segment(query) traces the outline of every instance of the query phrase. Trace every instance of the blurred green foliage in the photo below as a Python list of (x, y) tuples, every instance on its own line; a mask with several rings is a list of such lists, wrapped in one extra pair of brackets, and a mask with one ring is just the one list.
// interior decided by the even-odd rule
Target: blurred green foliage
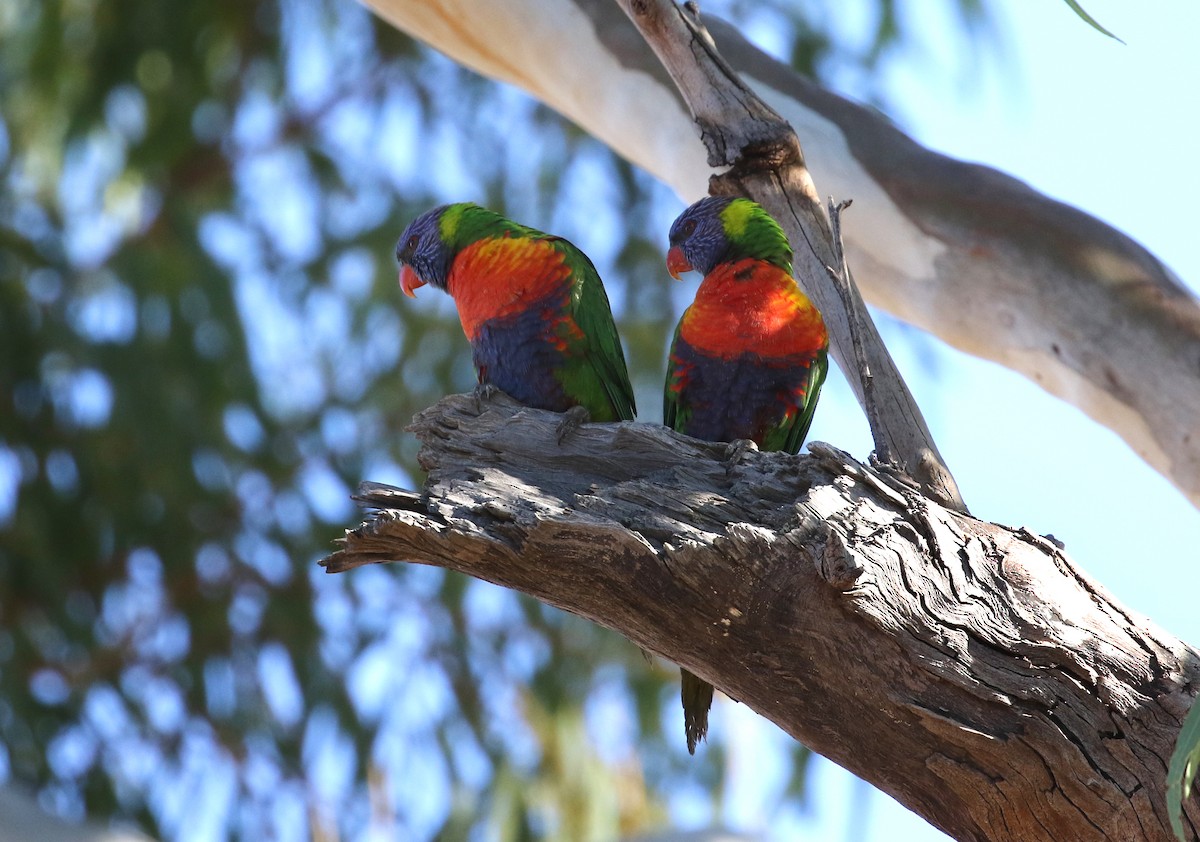
[[(635, 647), (595, 626), (487, 585), (431, 569), (394, 566), (328, 578), (313, 564), (357, 517), (347, 495), (362, 478), (419, 487), (415, 442), (402, 429), (413, 412), (474, 381), (451, 301), (427, 292), (415, 304), (399, 299), (392, 260), (393, 239), (409, 219), (436, 202), (472, 198), (578, 242), (605, 274), (626, 342), (645, 420), (656, 421), (664, 346), (684, 293), (662, 284), (662, 233), (680, 205), (662, 188), (525, 96), (480, 79), (409, 40), (346, 0), (172, 4), (139, 0), (7, 0), (0, 13), (0, 776), (35, 791), (43, 806), (64, 816), (129, 818), (163, 838), (355, 838), (375, 826), (409, 839), (605, 839), (664, 823), (680, 799), (717, 805), (729, 784), (723, 733), (693, 762), (684, 752), (674, 668), (646, 662)], [(730, 16), (770, 27), (805, 72), (870, 67), (907, 35), (890, 0), (877, 0), (860, 47), (840, 46), (829, 2), (802, 19), (786, 2), (728, 4)], [(791, 771), (769, 803), (794, 804), (802, 792), (804, 749), (778, 740)], [(979, 0), (948, 1), (968, 21), (980, 20)]]

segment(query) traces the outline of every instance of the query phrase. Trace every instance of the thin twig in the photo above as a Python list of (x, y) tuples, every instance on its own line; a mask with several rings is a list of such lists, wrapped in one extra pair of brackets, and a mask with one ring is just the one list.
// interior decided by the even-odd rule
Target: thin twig
[(829, 277), (833, 282), (846, 311), (853, 353), (862, 387), (864, 408), (876, 447), (876, 457), (881, 463), (892, 464), (897, 461), (888, 444), (888, 438), (883, 432), (883, 422), (873, 378), (864, 343), (863, 300), (857, 293), (844, 253), (844, 247), (841, 232), (841, 213), (852, 204), (853, 199), (847, 199), (835, 204), (830, 196), (827, 201), (835, 266), (824, 266)]

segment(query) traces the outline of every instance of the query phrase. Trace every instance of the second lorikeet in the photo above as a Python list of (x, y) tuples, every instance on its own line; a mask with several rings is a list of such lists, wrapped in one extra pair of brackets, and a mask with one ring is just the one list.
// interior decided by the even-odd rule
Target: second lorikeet
[(561, 412), (582, 406), (592, 421), (630, 420), (636, 413), (634, 396), (610, 306), (599, 275), (587, 256), (567, 240), (526, 227), (471, 202), (434, 207), (407, 226), (396, 247), (402, 291), (411, 298), (419, 286), (429, 284), (452, 295), (464, 331), (471, 345), (479, 384), (496, 386), (527, 406)]
[[(792, 278), (792, 250), (779, 224), (759, 205), (745, 198), (708, 197), (687, 208), (670, 227), (667, 267), (672, 277), (693, 269), (705, 275), (693, 302), (679, 321), (670, 352), (664, 399), (664, 424), (682, 433), (711, 441), (753, 440), (761, 449), (797, 452), (808, 431), (828, 366), (828, 339), (822, 316)], [(696, 743), (706, 737), (714, 687), (681, 667), (683, 704), (688, 751), (694, 754)]]

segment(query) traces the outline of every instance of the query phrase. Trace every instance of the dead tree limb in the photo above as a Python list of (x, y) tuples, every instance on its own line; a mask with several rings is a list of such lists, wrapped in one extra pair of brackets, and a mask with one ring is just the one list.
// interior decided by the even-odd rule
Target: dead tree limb
[[(647, 424), (586, 425), (561, 447), (556, 444), (557, 415), (518, 406), (503, 396), (482, 405), (472, 396), (451, 396), (417, 417), (412, 428), (424, 444), (419, 460), (430, 476), (422, 494), (368, 484), (359, 497), (374, 513), (323, 563), (331, 573), (374, 562), (404, 560), (441, 566), (519, 590), (617, 631), (642, 647), (675, 661), (781, 726), (787, 733), (883, 789), (958, 840), (1169, 840), (1163, 781), (1173, 743), (1200, 679), (1198, 652), (1124, 608), (1047, 539), (945, 509), (825, 444), (812, 457), (749, 452), (728, 464), (723, 445), (700, 442)], [(1194, 839), (1200, 811), (1190, 804), (1188, 829)]]

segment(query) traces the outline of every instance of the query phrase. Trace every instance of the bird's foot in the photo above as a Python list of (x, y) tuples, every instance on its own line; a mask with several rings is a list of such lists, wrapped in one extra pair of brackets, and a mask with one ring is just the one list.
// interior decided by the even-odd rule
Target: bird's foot
[(728, 444), (724, 456), (726, 474), (728, 477), (741, 460), (745, 454), (752, 452), (758, 452), (758, 446), (754, 441), (747, 439), (738, 439)]
[(563, 420), (559, 423), (556, 429), (557, 441), (559, 445), (577, 431), (581, 425), (590, 421), (590, 414), (584, 406), (576, 405), (567, 410), (564, 414)]
[(485, 404), (493, 400), (502, 390), (490, 383), (478, 383), (473, 390), (473, 395), (475, 400), (477, 413), (482, 413)]

